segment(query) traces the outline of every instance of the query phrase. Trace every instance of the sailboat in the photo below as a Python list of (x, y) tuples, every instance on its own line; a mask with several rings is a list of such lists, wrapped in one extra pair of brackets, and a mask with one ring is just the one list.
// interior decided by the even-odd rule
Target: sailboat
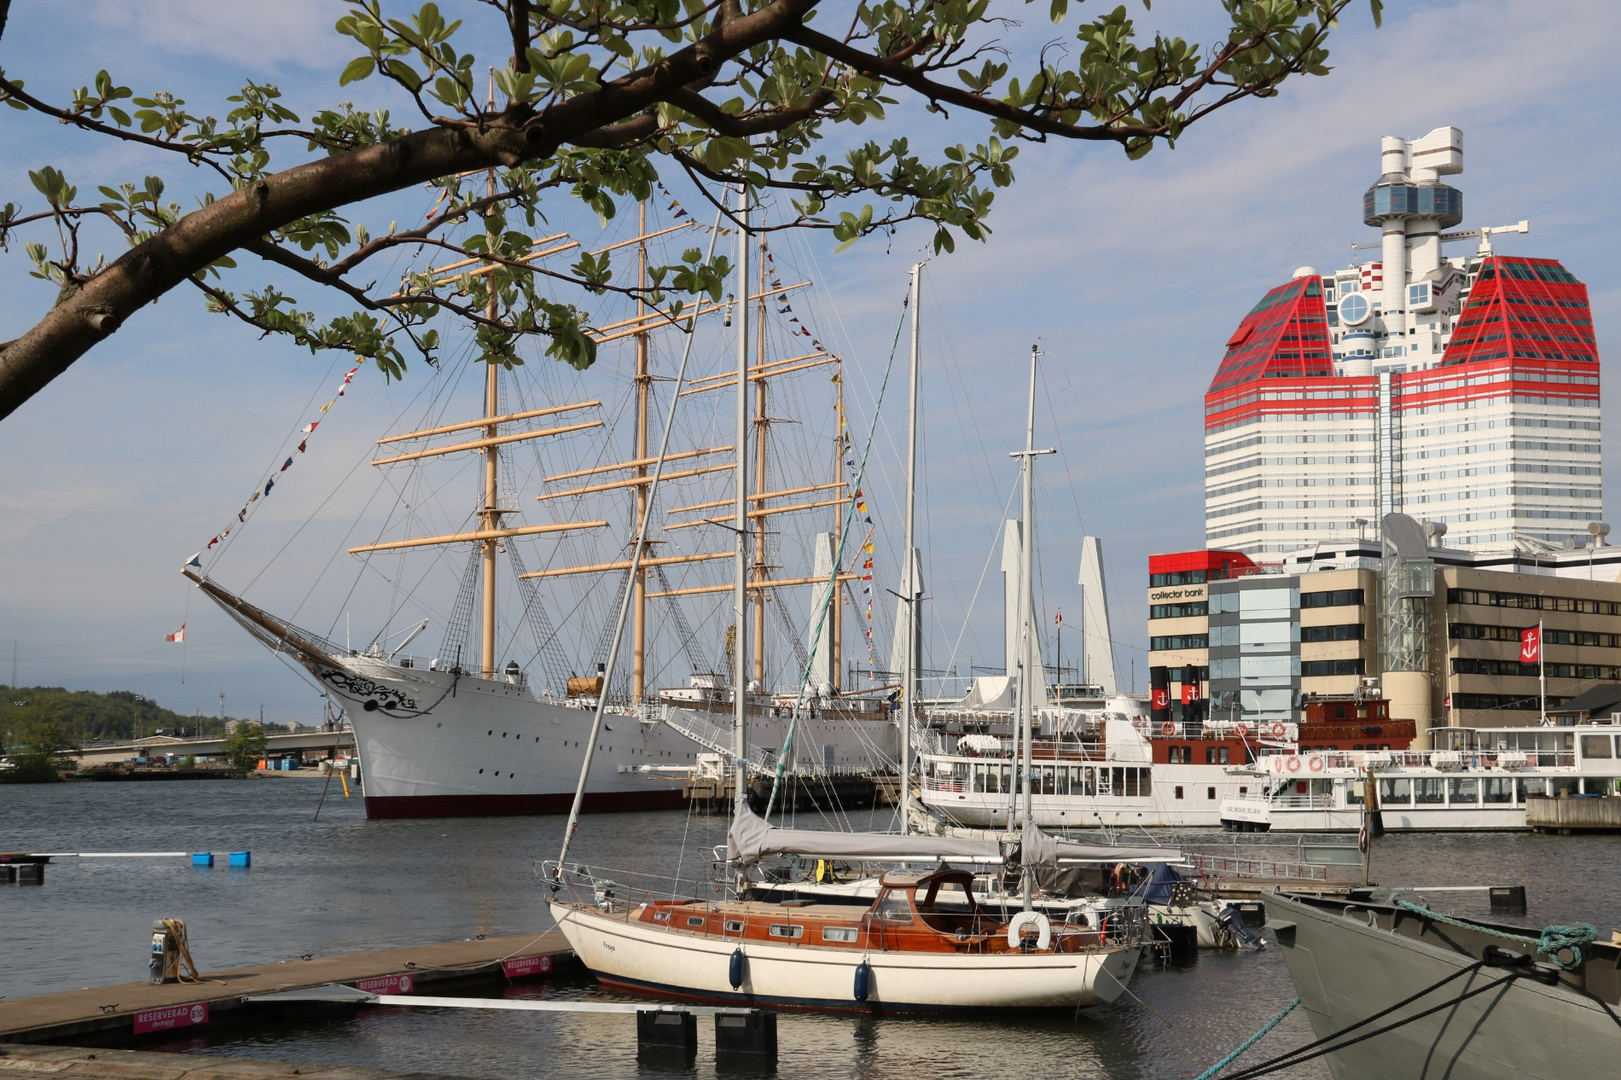
[[(898, 870), (883, 874), (876, 897), (866, 910), (797, 901), (771, 903), (734, 899), (660, 899), (624, 904), (567, 861), (576, 814), (572, 814), (558, 861), (549, 865), (554, 919), (588, 969), (605, 985), (676, 998), (865, 1013), (1069, 1008), (1108, 1003), (1123, 993), (1140, 957), (1139, 941), (1113, 939), (1102, 927), (1059, 925), (1029, 907), (1031, 859), (1023, 858), (1024, 907), (1009, 920), (981, 909), (975, 898), (971, 871), (944, 865), (922, 872)], [(997, 844), (907, 835), (820, 834), (788, 846), (880, 859), (938, 859), (999, 854)], [(733, 704), (733, 766), (738, 796), (728, 840), (728, 859), (739, 867), (784, 847), (741, 797), (749, 763), (745, 753), (748, 713), (740, 699)], [(739, 342), (736, 508), (743, 509), (747, 482), (746, 346)], [(735, 543), (734, 609), (740, 630), (735, 646), (740, 663), (747, 645), (744, 616), (748, 533), (739, 529)], [(903, 691), (908, 715), (915, 699), (916, 650), (909, 646)], [(1023, 847), (1055, 849), (1058, 842), (1031, 834)], [(910, 789), (909, 754), (902, 749), (902, 789)], [(918, 306), (912, 303), (914, 386)], [(909, 511), (915, 483), (915, 455), (908, 470)], [(739, 193), (739, 220), (747, 226), (746, 195)], [(577, 790), (583, 793), (592, 763), (585, 761)], [(913, 268), (912, 296), (916, 301), (920, 266)], [(909, 715), (901, 723), (904, 748), (911, 727)], [(746, 243), (739, 248), (740, 276), (747, 262)], [(915, 609), (916, 595), (909, 583), (907, 596)]]
[[(290, 656), (347, 715), (355, 733), (368, 817), (411, 817), (563, 813), (574, 804), (574, 767), (581, 754), (591, 754), (595, 766), (579, 807), (587, 812), (668, 808), (682, 805), (682, 784), (706, 756), (731, 750), (709, 714), (739, 701), (754, 719), (754, 737), (743, 753), (764, 770), (788, 755), (790, 725), (806, 752), (784, 763), (798, 769), (888, 771), (896, 755), (895, 726), (881, 698), (839, 693), (837, 660), (827, 664), (808, 706), (795, 711), (766, 689), (763, 643), (745, 663), (741, 654), (729, 675), (695, 670), (688, 685), (659, 690), (647, 685), (650, 600), (664, 600), (684, 646), (693, 636), (675, 604), (716, 587), (671, 588), (664, 572), (721, 557), (704, 551), (655, 557), (645, 529), (626, 558), (528, 570), (515, 540), (599, 534), (611, 528), (608, 518), (512, 524), (519, 509), (503, 455), (514, 445), (603, 428), (595, 399), (516, 409), (504, 406), (502, 364), (485, 363), (482, 415), (380, 438), (377, 467), (467, 455), (483, 456), (474, 528), (353, 546), (352, 555), (461, 548), (471, 552), (451, 621), (477, 633), (478, 658), (455, 651), (425, 659), (375, 645), (357, 651), (251, 603), (191, 564), (182, 573), (273, 653)], [(628, 695), (617, 698), (603, 674), (553, 677), (536, 686), (516, 661), (499, 662), (497, 610), (504, 601), (510, 619), (530, 621), (543, 660), (548, 640), (557, 640), (537, 594), (538, 582), (584, 574), (618, 574), (630, 615), (633, 661)], [(631, 336), (636, 348), (633, 454), (627, 459), (550, 472), (540, 502), (631, 496), (636, 517), (644, 522), (653, 505), (649, 413), (652, 383), (648, 338), (654, 328), (685, 325), (687, 362), (697, 318), (730, 310), (734, 304), (705, 301), (679, 318), (638, 298), (635, 316), (596, 329), (599, 344)], [(743, 522), (763, 536), (768, 518), (852, 501), (842, 480), (814, 486), (828, 498), (783, 504), (811, 486), (766, 489), (762, 447), (755, 472), (760, 481), (731, 519), (711, 520), (708, 504), (674, 508), (668, 530)], [(764, 429), (768, 378), (838, 361), (826, 350), (785, 360), (767, 360), (763, 329), (750, 370), (756, 423)], [(812, 580), (776, 577), (761, 555), (749, 569), (756, 640), (763, 642), (767, 596)], [(800, 285), (768, 287), (764, 273), (753, 293), (741, 278), (734, 305), (742, 314), (757, 305), (763, 328), (766, 303)], [(723, 472), (732, 466), (691, 462), (732, 451), (732, 446), (677, 449), (684, 477)], [(638, 234), (593, 254), (636, 244), (645, 285), (647, 241), (692, 227), (691, 222), (648, 233), (644, 204)], [(497, 564), (505, 554), (521, 590), (515, 603), (500, 599)], [(489, 271), (471, 260), (432, 271), (440, 282)], [(559, 233), (531, 259), (579, 247)], [(718, 381), (699, 379), (682, 393), (719, 389)], [(828, 575), (836, 589), (853, 577), (849, 570)], [(594, 715), (603, 712), (611, 721), (591, 736)]]

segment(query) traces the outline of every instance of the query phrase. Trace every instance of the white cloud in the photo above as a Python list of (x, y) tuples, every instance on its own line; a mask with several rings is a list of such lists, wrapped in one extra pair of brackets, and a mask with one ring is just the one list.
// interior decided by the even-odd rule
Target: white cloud
[(121, 38), (129, 45), (137, 44), (173, 57), (192, 59), (204, 57), (246, 66), (252, 72), (283, 64), (315, 69), (345, 60), (357, 50), (332, 32), (333, 25), (349, 7), (348, 3), (329, 0), (102, 0), (94, 5), (91, 25)]

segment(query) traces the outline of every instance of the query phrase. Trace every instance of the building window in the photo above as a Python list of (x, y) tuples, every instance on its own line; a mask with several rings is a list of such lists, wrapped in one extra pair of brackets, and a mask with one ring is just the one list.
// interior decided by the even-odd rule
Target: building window
[(1323, 626), (1302, 626), (1301, 631), (1301, 639), (1302, 643), (1363, 640), (1365, 627), (1360, 623)]
[(1185, 650), (1202, 650), (1208, 648), (1208, 634), (1194, 634), (1189, 635), (1155, 636), (1150, 638), (1150, 651)]
[(1300, 598), (1300, 608), (1313, 608), (1343, 606), (1355, 606), (1364, 604), (1364, 591), (1360, 589), (1302, 592)]
[(1364, 675), (1364, 662), (1361, 658), (1349, 659), (1314, 661), (1303, 661), (1300, 666), (1300, 676), (1305, 677), (1315, 677), (1349, 675)]

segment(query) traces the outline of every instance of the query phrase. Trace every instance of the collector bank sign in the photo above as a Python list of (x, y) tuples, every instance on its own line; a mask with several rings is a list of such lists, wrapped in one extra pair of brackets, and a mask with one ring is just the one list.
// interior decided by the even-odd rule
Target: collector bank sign
[(1207, 585), (1203, 584), (1150, 589), (1148, 597), (1150, 603), (1166, 603), (1196, 601), (1206, 600), (1207, 594)]

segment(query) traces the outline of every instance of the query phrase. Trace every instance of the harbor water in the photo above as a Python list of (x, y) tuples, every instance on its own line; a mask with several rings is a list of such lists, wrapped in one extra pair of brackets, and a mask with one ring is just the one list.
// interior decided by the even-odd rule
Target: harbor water
[[(372, 821), (333, 784), (316, 822), (322, 779), (296, 775), (233, 783), (0, 785), (0, 849), (59, 852), (214, 851), (217, 865), (203, 869), (182, 858), (53, 860), (43, 886), (0, 890), (9, 956), (0, 969), (0, 992), (6, 999), (143, 980), (151, 920), (167, 916), (187, 921), (192, 954), (204, 972), (244, 965), (551, 928), (538, 863), (556, 855), (563, 821), (557, 817)], [(1197, 1075), (1269, 1020), (1294, 994), (1275, 948), (1258, 954), (1205, 954), (1186, 967), (1140, 971), (1128, 995), (1109, 1007), (1030, 1019), (875, 1019), (787, 1014), (780, 1020), (778, 1075), (835, 1078), (924, 1074), (934, 1077), (1066, 1076), (1179, 1080)], [(311, 1023), (193, 1035), (164, 1049), (516, 1080), (541, 1073), (582, 1078), (715, 1075), (707, 1029), (700, 1027), (702, 1052), (690, 1068), (638, 1062), (631, 1018), (605, 1015), (366, 1008), (351, 1016)], [(1530, 925), (1586, 921), (1605, 935), (1621, 924), (1621, 837), (1496, 833), (1391, 836), (1375, 847), (1374, 877), (1382, 883), (1415, 886), (1525, 884)], [(724, 840), (726, 818), (668, 811), (583, 818), (570, 860), (608, 868), (627, 898), (643, 889), (640, 872), (702, 879), (711, 848)], [(486, 994), (611, 999), (582, 975), (485, 991)], [(1309, 1040), (1308, 1023), (1296, 1012), (1242, 1061), (1253, 1063)], [(1479, 895), (1437, 892), (1425, 898), (1437, 909), (1485, 915)], [(1328, 1071), (1315, 1061), (1279, 1076), (1324, 1078)], [(251, 869), (228, 868), (224, 854), (251, 849)], [(814, 815), (797, 820), (802, 827), (834, 826)], [(1198, 839), (1219, 844), (1232, 838), (1209, 832)]]

